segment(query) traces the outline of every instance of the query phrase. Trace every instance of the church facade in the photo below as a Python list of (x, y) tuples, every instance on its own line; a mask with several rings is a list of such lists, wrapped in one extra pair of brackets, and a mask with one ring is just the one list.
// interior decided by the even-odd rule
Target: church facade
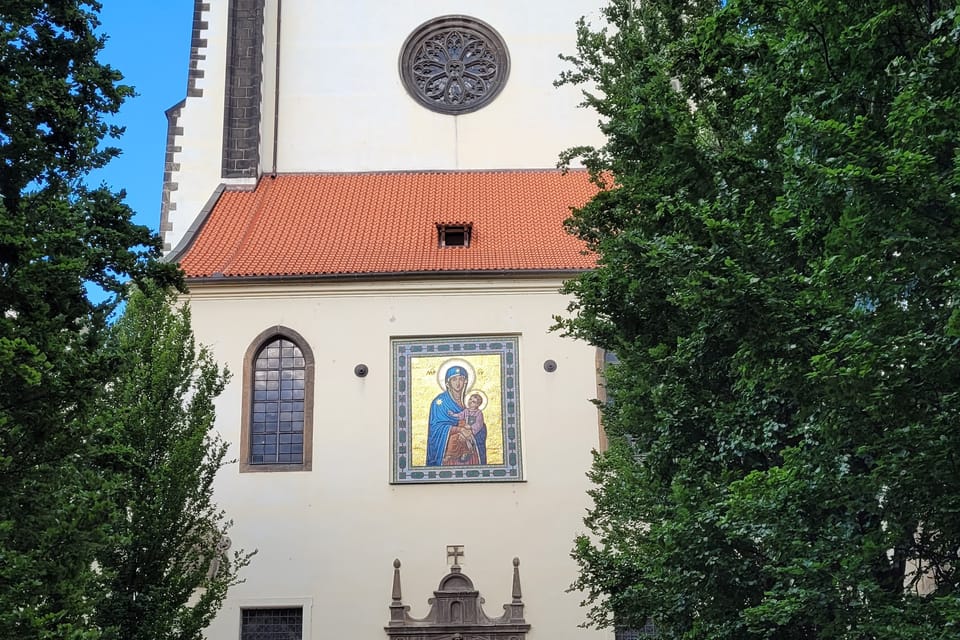
[(217, 429), (230, 444), (233, 461), (219, 474), (215, 498), (233, 521), (231, 544), (257, 553), (208, 631), (209, 639), (590, 638), (609, 634), (582, 629), (581, 595), (568, 589), (578, 570), (569, 554), (588, 505), (586, 473), (603, 437), (592, 398), (598, 397), (596, 349), (550, 330), (569, 302), (559, 291), (564, 280), (592, 266), (593, 257), (563, 229), (563, 219), (597, 192), (584, 170), (557, 171), (557, 156), (568, 146), (599, 143), (595, 114), (578, 108), (578, 92), (552, 86), (564, 66), (557, 54), (573, 52), (576, 20), (597, 11), (599, 1), (510, 2), (266, 0), (196, 1), (187, 97), (170, 110), (161, 225), (167, 257), (180, 263), (188, 278), (195, 334), (233, 374), (217, 405)]

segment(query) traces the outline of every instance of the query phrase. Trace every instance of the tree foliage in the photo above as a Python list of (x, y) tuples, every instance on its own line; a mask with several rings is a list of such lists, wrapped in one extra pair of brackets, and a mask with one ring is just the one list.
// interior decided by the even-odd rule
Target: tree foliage
[(611, 448), (595, 458), (589, 530), (575, 549), (594, 624), (638, 627), (651, 617), (664, 639), (946, 639), (960, 634), (960, 394), (960, 267), (960, 14), (954, 4), (936, 0), (856, 3), (827, 0), (694, 2), (669, 0), (609, 0), (600, 25), (581, 22), (572, 69), (560, 81), (585, 86), (586, 104), (601, 114), (605, 146), (573, 149), (607, 188), (571, 218), (568, 226), (598, 253), (599, 267), (568, 284), (574, 315), (560, 324), (566, 332), (616, 353), (620, 363), (608, 369), (610, 404), (603, 412)]
[(85, 175), (118, 154), (103, 141), (120, 133), (104, 121), (131, 93), (118, 72), (96, 60), (104, 39), (96, 34), (98, 3), (86, 0), (0, 0), (0, 628), (8, 637), (69, 638), (90, 636), (91, 591), (97, 578), (91, 563), (96, 548), (109, 532), (104, 528), (112, 507), (100, 491), (103, 477), (95, 465), (101, 441), (90, 426), (89, 411), (110, 374), (111, 364), (100, 348), (114, 299), (94, 305), (85, 293), (89, 283), (119, 295), (123, 280), (151, 275), (163, 283), (179, 282), (175, 266), (158, 264), (159, 240), (145, 227), (133, 224), (122, 194), (84, 183)]
[(113, 536), (97, 557), (104, 578), (103, 599), (98, 605), (95, 619), (105, 638), (129, 640), (198, 640), (222, 603), (228, 588), (238, 582), (237, 571), (247, 564), (250, 555), (235, 551), (229, 556), (228, 522), (213, 501), (213, 480), (224, 462), (228, 446), (214, 430), (214, 400), (223, 390), (226, 378), (206, 348), (195, 345), (188, 307), (175, 308), (176, 298), (166, 291), (148, 286), (132, 295), (123, 316), (112, 329), (107, 347), (119, 364), (96, 416), (99, 432), (114, 434), (113, 449), (118, 471), (112, 478), (111, 501), (118, 506), (111, 528)]

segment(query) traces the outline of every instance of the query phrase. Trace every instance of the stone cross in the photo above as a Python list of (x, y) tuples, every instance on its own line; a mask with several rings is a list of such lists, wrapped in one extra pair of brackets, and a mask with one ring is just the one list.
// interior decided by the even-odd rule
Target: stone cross
[(447, 545), (446, 552), (448, 560), (452, 559), (452, 566), (459, 567), (459, 558), (464, 557), (464, 545)]

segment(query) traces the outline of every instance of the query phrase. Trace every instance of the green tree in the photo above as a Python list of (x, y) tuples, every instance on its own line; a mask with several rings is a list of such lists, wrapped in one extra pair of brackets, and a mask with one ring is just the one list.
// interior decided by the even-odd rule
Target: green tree
[(158, 264), (159, 240), (147, 228), (133, 224), (122, 194), (85, 185), (84, 176), (116, 155), (117, 150), (101, 143), (121, 132), (103, 120), (116, 111), (132, 89), (120, 84), (121, 74), (96, 60), (104, 41), (96, 33), (98, 3), (90, 1), (0, 0), (0, 629), (7, 638), (75, 638), (97, 633), (89, 621), (96, 575), (92, 562), (95, 550), (108, 532), (103, 528), (112, 507), (98, 491), (103, 478), (95, 466), (100, 439), (90, 429), (89, 411), (111, 369), (99, 348), (114, 300), (93, 305), (84, 288), (93, 283), (116, 295), (125, 279), (150, 274), (162, 282), (177, 282), (176, 267)]
[(599, 255), (598, 268), (569, 283), (572, 317), (559, 323), (564, 331), (616, 353), (620, 362), (608, 369), (610, 403), (603, 411), (611, 448), (595, 458), (589, 530), (574, 549), (593, 624), (637, 627), (652, 618), (664, 639), (954, 639), (960, 632), (960, 428), (960, 308), (960, 207), (960, 16), (954, 3), (924, 2), (610, 0), (600, 25), (579, 24), (577, 51), (562, 82), (584, 85), (587, 105), (601, 114), (605, 146), (573, 149), (607, 188), (573, 216), (568, 225)]
[(97, 558), (104, 577), (103, 595), (95, 619), (105, 638), (132, 640), (197, 640), (221, 605), (228, 588), (238, 582), (238, 570), (247, 564), (250, 555), (235, 551), (227, 555), (229, 523), (213, 501), (213, 480), (224, 462), (228, 446), (212, 429), (215, 417), (214, 400), (222, 391), (227, 378), (206, 348), (197, 346), (191, 329), (189, 308), (177, 307), (173, 293), (147, 286), (131, 295), (123, 315), (113, 328), (106, 347), (118, 364), (96, 415), (99, 433), (113, 434), (116, 465), (111, 500), (118, 508), (111, 529), (114, 534)]

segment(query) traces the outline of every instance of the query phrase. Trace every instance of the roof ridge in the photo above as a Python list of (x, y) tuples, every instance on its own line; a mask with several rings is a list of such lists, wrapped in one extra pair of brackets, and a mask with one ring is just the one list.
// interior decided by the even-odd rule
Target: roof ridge
[(351, 176), (378, 176), (411, 175), (462, 174), (528, 174), (541, 173), (558, 174), (588, 172), (586, 168), (582, 167), (570, 168), (554, 168), (504, 168), (482, 169), (412, 169), (353, 171), (314, 171), (292, 172), (280, 172), (273, 174), (275, 178), (298, 177)]

